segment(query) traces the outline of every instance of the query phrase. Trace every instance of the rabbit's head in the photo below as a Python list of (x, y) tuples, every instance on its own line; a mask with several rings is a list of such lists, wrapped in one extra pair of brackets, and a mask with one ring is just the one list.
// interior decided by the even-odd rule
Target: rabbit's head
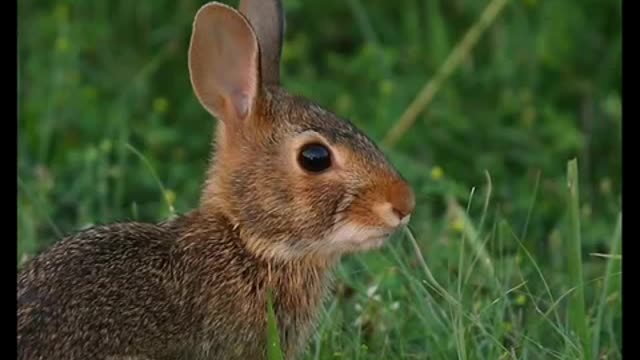
[(189, 69), (194, 92), (205, 109), (220, 121), (217, 131), (215, 153), (202, 199), (202, 207), (205, 211), (222, 212), (240, 229), (242, 238), (251, 251), (265, 257), (292, 260), (309, 257), (330, 258), (349, 252), (361, 251), (380, 246), (389, 235), (408, 222), (415, 205), (413, 191), (380, 150), (367, 136), (350, 123), (306, 99), (290, 95), (280, 85), (280, 61), (284, 24), (281, 3), (276, 0), (240, 0), (240, 11), (219, 3), (209, 3), (200, 8), (195, 18), (189, 53)]

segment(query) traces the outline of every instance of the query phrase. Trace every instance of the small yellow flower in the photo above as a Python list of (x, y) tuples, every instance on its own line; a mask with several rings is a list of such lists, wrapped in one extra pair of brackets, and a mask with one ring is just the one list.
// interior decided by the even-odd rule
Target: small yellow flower
[(454, 232), (462, 233), (464, 229), (465, 226), (464, 221), (461, 217), (457, 217), (452, 221), (451, 226), (452, 230), (456, 231)]
[(439, 166), (434, 166), (431, 170), (431, 178), (436, 181), (441, 180), (444, 175), (443, 169)]
[(166, 112), (168, 110), (169, 104), (167, 99), (163, 97), (158, 97), (160, 98), (156, 98), (153, 102), (153, 108), (156, 113), (162, 114)]
[(517, 296), (515, 301), (517, 305), (519, 305), (521, 306), (525, 304), (527, 300), (526, 296), (525, 296), (522, 294), (521, 294)]
[(174, 203), (176, 199), (176, 193), (171, 190), (166, 190), (165, 193), (165, 198), (168, 204), (172, 206)]

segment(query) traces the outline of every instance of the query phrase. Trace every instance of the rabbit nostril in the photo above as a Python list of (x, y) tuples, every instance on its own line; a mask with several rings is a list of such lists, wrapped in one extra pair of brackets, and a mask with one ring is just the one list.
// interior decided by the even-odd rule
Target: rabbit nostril
[(392, 210), (393, 211), (395, 215), (397, 215), (400, 220), (404, 219), (408, 214), (408, 213), (395, 207), (393, 207)]
[(388, 201), (390, 202), (392, 211), (401, 221), (411, 214), (415, 207), (415, 197), (412, 189), (405, 181), (398, 181), (390, 187), (388, 195)]

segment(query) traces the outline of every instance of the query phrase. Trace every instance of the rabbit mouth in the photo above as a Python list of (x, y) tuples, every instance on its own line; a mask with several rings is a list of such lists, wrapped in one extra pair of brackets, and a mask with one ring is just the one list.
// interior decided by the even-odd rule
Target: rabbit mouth
[(393, 233), (394, 232), (384, 231), (378, 235), (369, 237), (360, 241), (357, 245), (358, 250), (364, 251), (369, 250), (377, 249), (382, 247), (388, 240)]
[(348, 223), (334, 230), (329, 239), (332, 249), (339, 252), (364, 251), (381, 247), (398, 228), (381, 227), (375, 226), (374, 227), (361, 225), (356, 223)]
[(396, 231), (383, 231), (380, 235), (372, 237), (367, 241), (379, 241), (377, 240), (385, 241), (391, 237), (395, 232)]

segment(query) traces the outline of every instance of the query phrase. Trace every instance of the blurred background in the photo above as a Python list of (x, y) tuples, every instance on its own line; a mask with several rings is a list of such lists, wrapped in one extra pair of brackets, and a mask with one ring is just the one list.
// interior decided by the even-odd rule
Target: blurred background
[[(410, 223), (415, 239), (400, 234), (385, 250), (349, 257), (338, 271), (336, 297), (328, 304), (327, 314), (306, 356), (310, 359), (409, 358), (419, 359), (482, 358), (498, 359), (621, 358), (620, 240), (621, 182), (621, 0), (544, 1), (538, 0), (373, 0), (317, 1), (283, 0), (288, 23), (283, 55), (283, 84), (289, 91), (308, 97), (352, 121), (377, 141), (417, 191), (418, 208)], [(128, 220), (158, 221), (196, 206), (208, 162), (215, 122), (200, 106), (191, 89), (186, 62), (192, 19), (203, 1), (131, 1), (30, 0), (18, 2), (19, 56), (18, 261), (33, 256), (67, 233), (99, 223)], [(567, 184), (567, 162), (576, 157), (579, 171), (579, 198), (570, 196)], [(404, 113), (426, 87), (431, 96), (412, 113)], [(579, 233), (570, 225), (579, 219)]]

